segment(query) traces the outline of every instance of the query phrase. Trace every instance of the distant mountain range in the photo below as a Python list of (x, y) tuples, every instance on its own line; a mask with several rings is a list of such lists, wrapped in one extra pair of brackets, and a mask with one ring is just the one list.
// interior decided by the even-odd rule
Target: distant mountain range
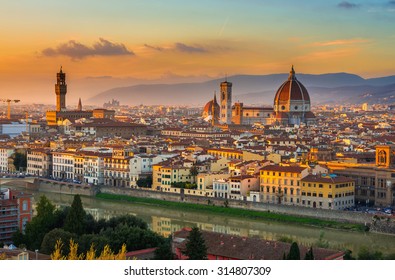
[[(357, 75), (346, 73), (334, 73), (330, 74), (313, 75), (311, 74), (296, 74), (297, 79), (304, 84), (310, 95), (313, 104), (330, 103), (339, 104), (352, 103), (357, 104), (367, 102), (371, 104), (376, 103), (395, 103), (395, 76), (365, 79)], [(118, 100), (123, 104), (134, 105), (144, 104), (145, 105), (203, 105), (213, 98), (214, 91), (216, 91), (218, 99), (219, 85), (225, 79), (215, 79), (204, 82), (192, 83), (164, 84), (145, 84), (115, 88), (102, 92), (87, 100), (86, 103), (100, 105), (114, 98)], [(269, 75), (237, 75), (228, 77), (227, 80), (233, 84), (233, 102), (239, 101), (251, 105), (272, 105), (276, 91), (283, 82), (288, 78), (288, 74), (271, 74)]]

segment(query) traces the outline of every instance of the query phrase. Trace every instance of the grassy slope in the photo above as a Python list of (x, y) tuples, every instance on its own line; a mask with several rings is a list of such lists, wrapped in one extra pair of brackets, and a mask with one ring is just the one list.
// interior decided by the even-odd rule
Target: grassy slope
[(321, 227), (327, 227), (341, 229), (362, 231), (365, 229), (364, 225), (333, 221), (323, 220), (316, 218), (294, 216), (269, 212), (258, 211), (243, 209), (221, 207), (217, 206), (196, 204), (167, 201), (163, 200), (148, 198), (130, 197), (132, 196), (99, 193), (96, 197), (101, 199), (118, 200), (139, 203), (150, 204), (157, 205), (174, 209), (198, 211), (201, 212), (207, 212), (226, 215), (230, 216), (269, 220), (289, 223), (293, 223), (309, 225)]

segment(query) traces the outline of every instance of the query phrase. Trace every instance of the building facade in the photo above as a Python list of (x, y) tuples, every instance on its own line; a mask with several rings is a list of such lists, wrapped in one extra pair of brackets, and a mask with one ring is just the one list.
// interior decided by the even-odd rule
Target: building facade
[(27, 151), (27, 173), (36, 176), (43, 177), (47, 177), (52, 174), (52, 155), (50, 150), (46, 149), (32, 149)]
[(261, 168), (260, 173), (260, 185), (261, 201), (268, 203), (291, 205), (300, 205), (301, 193), (300, 180), (304, 177), (308, 175), (308, 167), (293, 166), (289, 166), (269, 165)]
[(353, 207), (355, 204), (355, 184), (354, 180), (346, 177), (329, 175), (324, 176), (320, 175), (309, 175), (301, 179), (301, 205), (306, 207), (337, 210), (342, 210), (349, 207)]
[(0, 242), (7, 244), (12, 243), (12, 236), (18, 229), (22, 232), (25, 232), (26, 224), (31, 221), (32, 215), (32, 205), (31, 201), (32, 195), (27, 193), (13, 190), (9, 189), (0, 189)]

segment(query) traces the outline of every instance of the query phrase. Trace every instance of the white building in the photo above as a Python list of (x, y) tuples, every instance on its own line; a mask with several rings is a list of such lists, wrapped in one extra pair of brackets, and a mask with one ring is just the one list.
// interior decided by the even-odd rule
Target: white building
[(230, 196), (230, 188), (229, 181), (224, 179), (213, 180), (213, 191), (214, 197), (228, 199)]
[(130, 186), (132, 187), (136, 187), (137, 185), (137, 180), (139, 180), (140, 176), (143, 175), (147, 176), (148, 175), (152, 175), (153, 170), (152, 169), (152, 165), (157, 164), (166, 160), (167, 158), (164, 157), (160, 155), (159, 155), (138, 154), (140, 155), (134, 155), (130, 160)]
[(52, 155), (50, 151), (45, 149), (33, 149), (27, 151), (27, 173), (33, 175), (41, 177), (47, 177), (52, 174)]
[(15, 153), (15, 149), (13, 147), (9, 146), (2, 146), (4, 147), (0, 147), (0, 171), (3, 172), (7, 172), (9, 168), (8, 164), (9, 158), (11, 155)]
[(52, 174), (53, 178), (58, 179), (64, 180), (68, 179), (72, 180), (75, 179), (75, 165), (74, 152), (64, 151), (60, 152), (53, 152), (53, 167)]
[(93, 153), (85, 152), (83, 155), (83, 179), (85, 183), (96, 185), (100, 185), (104, 183), (104, 162), (105, 154), (101, 155), (97, 153)]

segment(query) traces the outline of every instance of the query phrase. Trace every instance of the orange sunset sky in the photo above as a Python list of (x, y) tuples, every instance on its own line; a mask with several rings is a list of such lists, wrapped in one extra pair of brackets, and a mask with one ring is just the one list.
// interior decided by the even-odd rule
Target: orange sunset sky
[(365, 78), (395, 75), (395, 1), (352, 1), (230, 0), (202, 0), (198, 1), (160, 0), (124, 0), (104, 1), (100, 0), (36, 1), (23, 0), (11, 1), (0, 0), (0, 32), (1, 36), (0, 53), (0, 98), (19, 98), (23, 103), (36, 102), (54, 104), (54, 85), (56, 76), (61, 64), (67, 75), (69, 103), (76, 103), (80, 95), (83, 99), (113, 87), (142, 83), (161, 82), (169, 83), (199, 81), (237, 74), (267, 74), (288, 72), (291, 64), (295, 65), (298, 72), (316, 74), (323, 73), (346, 72), (357, 74)]

